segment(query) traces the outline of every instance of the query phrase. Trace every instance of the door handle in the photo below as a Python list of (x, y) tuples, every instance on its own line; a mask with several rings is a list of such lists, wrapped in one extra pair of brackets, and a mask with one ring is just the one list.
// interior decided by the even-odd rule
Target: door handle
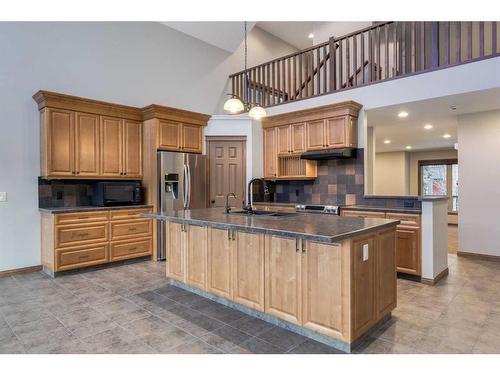
[(184, 164), (183, 169), (183, 208), (185, 209), (188, 207), (187, 202), (187, 168), (186, 164)]
[(186, 165), (187, 169), (187, 178), (188, 186), (187, 203), (187, 208), (191, 207), (190, 206), (191, 194), (191, 173), (189, 164)]

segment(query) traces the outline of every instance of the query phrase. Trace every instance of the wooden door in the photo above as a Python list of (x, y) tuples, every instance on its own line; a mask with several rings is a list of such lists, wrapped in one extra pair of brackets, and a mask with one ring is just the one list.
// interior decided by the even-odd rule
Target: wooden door
[(377, 275), (378, 284), (377, 285), (377, 319), (381, 318), (392, 311), (396, 307), (397, 295), (396, 251), (395, 249), (396, 243), (396, 233), (394, 229), (392, 229), (380, 233), (377, 239), (376, 257)]
[(246, 151), (246, 141), (237, 138), (233, 141), (229, 136), (222, 139), (216, 137), (208, 139), (209, 173), (209, 185), (210, 207), (224, 207), (226, 194), (232, 192), (236, 194), (237, 198), (229, 198), (229, 204), (233, 207), (242, 208), (245, 197), (246, 161), (245, 163)]
[(295, 239), (268, 235), (265, 250), (265, 312), (300, 326), (302, 322), (302, 301), (301, 297), (302, 293), (301, 272), (301, 253), (298, 248), (297, 243)]
[(290, 129), (291, 137), (291, 152), (296, 153), (302, 153), (306, 151), (306, 127), (305, 123), (295, 124), (291, 125)]
[(186, 283), (200, 289), (205, 290), (206, 286), (207, 268), (207, 254), (208, 228), (204, 226), (189, 225), (187, 231), (186, 262)]
[(184, 152), (198, 153), (202, 153), (202, 132), (203, 128), (199, 125), (183, 124), (181, 128), (182, 133), (181, 140), (182, 138), (181, 149)]
[(291, 126), (287, 125), (285, 126), (281, 126), (276, 128), (277, 143), (277, 153), (281, 155), (284, 154), (288, 154), (291, 152), (290, 137), (290, 127)]
[(331, 245), (307, 241), (304, 248), (303, 265), (302, 273), (303, 277), (302, 289), (303, 293), (303, 327), (349, 342), (349, 321), (350, 267), (349, 250), (338, 245)]
[(159, 140), (158, 149), (162, 150), (166, 150), (179, 151), (181, 146), (181, 124), (177, 122), (170, 121), (164, 120), (158, 120), (158, 138)]
[(101, 116), (101, 175), (105, 177), (121, 177), (123, 174), (123, 137), (122, 120), (118, 118), (103, 116)]
[(100, 123), (99, 116), (97, 115), (82, 113), (77, 112), (75, 118), (75, 149), (76, 175), (86, 177), (99, 176), (100, 172)]
[(264, 311), (264, 235), (251, 233), (238, 232), (234, 232), (233, 238), (235, 239), (233, 262), (233, 297), (234, 301), (260, 311)]
[(169, 277), (184, 282), (185, 280), (185, 251), (186, 237), (183, 224), (168, 222), (167, 225), (168, 230), (167, 249), (167, 277)]
[(233, 291), (232, 287), (233, 283), (232, 268), (233, 268), (232, 253), (232, 244), (231, 233), (229, 230), (213, 228), (209, 228), (208, 231), (209, 238), (208, 247), (208, 266), (207, 291), (227, 299), (231, 300), (233, 295)]
[(125, 177), (142, 178), (142, 123), (130, 120), (124, 120), (123, 123), (123, 174)]
[(325, 134), (324, 127), (325, 120), (317, 120), (315, 121), (311, 121), (306, 124), (306, 145), (307, 151), (324, 149), (326, 144), (325, 139)]
[(55, 109), (47, 109), (46, 132), (46, 172), (46, 176), (58, 176), (63, 177), (75, 175), (75, 155), (74, 151), (75, 129), (74, 123), (75, 119), (74, 112), (70, 111)]
[(344, 116), (340, 117), (327, 119), (325, 124), (326, 130), (326, 147), (331, 148), (346, 147), (346, 118)]
[(376, 318), (376, 306), (375, 261), (376, 257), (375, 240), (374, 236), (354, 239), (352, 242), (352, 285), (351, 289), (353, 292), (352, 299), (353, 319), (352, 323), (353, 333), (351, 340), (354, 340), (372, 324)]
[(396, 235), (396, 259), (397, 271), (400, 272), (417, 275), (421, 275), (420, 256), (420, 232), (419, 228), (410, 226), (404, 226), (398, 225)]
[(277, 175), (277, 160), (276, 137), (276, 128), (268, 128), (264, 130), (264, 142), (263, 146), (264, 152), (264, 178), (275, 178)]

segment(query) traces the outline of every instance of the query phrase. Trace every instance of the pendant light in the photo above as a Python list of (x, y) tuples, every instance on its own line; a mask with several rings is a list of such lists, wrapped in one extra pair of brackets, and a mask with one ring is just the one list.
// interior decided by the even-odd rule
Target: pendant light
[(248, 115), (255, 120), (259, 120), (267, 115), (267, 114), (264, 108), (257, 104), (251, 103), (248, 100), (249, 96), (249, 81), (247, 67), (247, 23), (248, 22), (244, 21), (244, 97), (243, 99), (234, 94), (230, 94), (231, 97), (224, 103), (224, 110), (232, 114), (237, 114), (243, 111), (249, 111)]

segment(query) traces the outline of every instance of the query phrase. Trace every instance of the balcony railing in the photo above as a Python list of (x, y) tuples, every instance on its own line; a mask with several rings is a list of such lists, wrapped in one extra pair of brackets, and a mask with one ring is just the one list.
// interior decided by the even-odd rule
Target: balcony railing
[(330, 38), (329, 41), (230, 75), (232, 93), (253, 103), (257, 103), (265, 107), (326, 94), (337, 91), (425, 72), (500, 55), (498, 22), (386, 22), (377, 24), (339, 38)]

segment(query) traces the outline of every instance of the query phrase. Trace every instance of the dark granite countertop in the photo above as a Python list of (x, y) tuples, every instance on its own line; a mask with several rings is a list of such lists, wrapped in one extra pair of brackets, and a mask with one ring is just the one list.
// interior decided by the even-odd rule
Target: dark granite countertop
[(165, 212), (153, 214), (143, 214), (142, 216), (161, 220), (213, 227), (223, 229), (232, 229), (250, 232), (272, 234), (289, 237), (298, 237), (319, 242), (332, 243), (340, 242), (345, 239), (363, 235), (370, 232), (392, 227), (399, 224), (399, 220), (342, 217), (334, 215), (322, 215), (302, 213), (296, 213), (289, 216), (274, 217), (264, 216), (250, 216), (235, 214), (225, 214), (222, 208), (203, 209)]
[(403, 213), (414, 214), (421, 214), (421, 209), (414, 208), (394, 207), (391, 208), (387, 207), (372, 206), (360, 205), (353, 205), (351, 206), (341, 206), (341, 210), (365, 211), (380, 212)]
[(69, 213), (74, 212), (93, 211), (106, 210), (129, 209), (150, 208), (154, 207), (151, 205), (126, 205), (122, 206), (112, 206), (108, 207), (90, 206), (63, 207), (39, 208), (39, 212), (52, 213)]
[(300, 203), (295, 203), (277, 202), (263, 202), (253, 201), (254, 206), (255, 205), (268, 206), (279, 206), (294, 207), (298, 204), (302, 204)]

